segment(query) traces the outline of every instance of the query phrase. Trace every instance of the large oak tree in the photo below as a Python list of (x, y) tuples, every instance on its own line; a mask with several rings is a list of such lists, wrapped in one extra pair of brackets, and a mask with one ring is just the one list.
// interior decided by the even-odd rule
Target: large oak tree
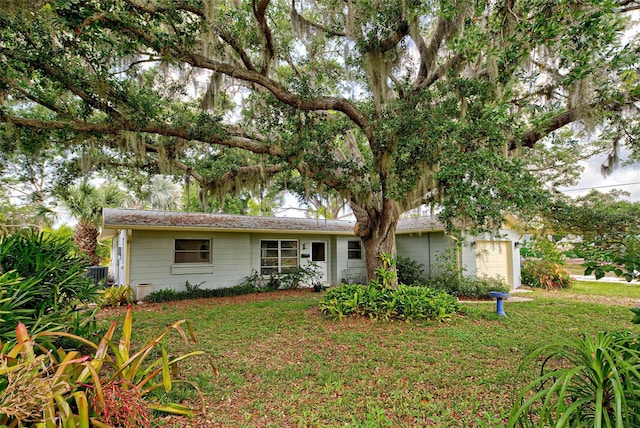
[[(4, 139), (30, 128), (51, 131), (58, 140), (81, 147), (91, 161), (138, 167), (152, 162), (198, 181), (205, 197), (263, 183), (274, 175), (301, 177), (319, 192), (327, 188), (347, 199), (357, 219), (355, 231), (364, 244), (370, 277), (379, 263), (379, 253), (395, 253), (395, 232), (400, 213), (423, 204), (438, 205), (440, 217), (450, 229), (495, 229), (506, 211), (518, 212), (536, 203), (538, 184), (522, 159), (528, 150), (564, 129), (595, 129), (600, 136), (620, 144), (632, 124), (634, 103), (638, 100), (637, 48), (626, 29), (625, 17), (639, 6), (634, 0), (421, 0), (57, 0), (49, 3), (15, 0), (0, 12), (0, 118)], [(19, 114), (33, 103), (46, 107), (52, 113), (46, 121)]]

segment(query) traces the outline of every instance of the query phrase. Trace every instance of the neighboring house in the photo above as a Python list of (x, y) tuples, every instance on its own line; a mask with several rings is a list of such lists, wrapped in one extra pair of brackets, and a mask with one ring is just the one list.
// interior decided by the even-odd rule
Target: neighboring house
[[(110, 275), (116, 284), (130, 284), (136, 288), (139, 296), (148, 292), (168, 288), (183, 290), (187, 281), (192, 284), (204, 283), (201, 288), (220, 288), (238, 285), (254, 271), (266, 276), (283, 272), (288, 268), (314, 262), (320, 267), (323, 281), (329, 285), (336, 285), (342, 281), (359, 282), (366, 280), (364, 253), (360, 240), (353, 232), (354, 222), (346, 221), (280, 217), (256, 217), (220, 214), (173, 212), (124, 209), (104, 209), (101, 240), (113, 238)], [(501, 277), (513, 288), (520, 286), (520, 261), (517, 247), (521, 235), (513, 229), (506, 228), (500, 232), (505, 237), (497, 239), (489, 235), (467, 238), (460, 248), (458, 260), (465, 273)], [(445, 235), (443, 226), (431, 217), (415, 217), (400, 220), (396, 234), (397, 255), (411, 258), (424, 265), (425, 272), (436, 266), (442, 252), (455, 247), (455, 239)]]

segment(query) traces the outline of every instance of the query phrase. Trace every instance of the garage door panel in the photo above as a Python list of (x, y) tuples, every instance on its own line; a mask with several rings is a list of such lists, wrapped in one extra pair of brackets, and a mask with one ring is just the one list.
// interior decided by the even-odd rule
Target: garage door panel
[(499, 277), (505, 280), (511, 287), (510, 264), (510, 256), (509, 252), (510, 246), (508, 241), (482, 241), (476, 243), (476, 269), (478, 276)]

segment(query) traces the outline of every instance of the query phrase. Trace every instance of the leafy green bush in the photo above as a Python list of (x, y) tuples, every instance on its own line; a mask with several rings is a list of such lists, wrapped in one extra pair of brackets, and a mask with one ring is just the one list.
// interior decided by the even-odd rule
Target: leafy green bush
[(436, 290), (445, 292), (457, 297), (480, 298), (488, 298), (490, 291), (507, 292), (511, 289), (503, 280), (490, 277), (475, 277), (471, 276), (455, 277), (448, 275), (431, 276), (424, 284)]
[(99, 306), (101, 307), (118, 306), (132, 304), (135, 300), (134, 289), (129, 285), (115, 285), (99, 290), (100, 296)]
[(531, 287), (549, 289), (559, 289), (571, 287), (573, 281), (570, 274), (567, 270), (556, 263), (543, 260), (529, 259), (524, 262), (522, 266), (521, 277), (522, 284)]
[[(0, 238), (0, 340), (11, 341), (15, 339), (15, 329), (19, 321), (24, 323), (33, 334), (43, 330), (69, 330), (75, 317), (74, 331), (79, 333), (86, 329), (86, 333), (90, 333), (94, 327), (93, 319), (94, 311), (85, 311), (87, 303), (97, 303), (99, 299), (98, 288), (86, 275), (88, 265), (85, 259), (78, 255), (77, 249), (71, 240), (59, 236), (27, 230)], [(83, 316), (78, 316), (78, 311), (83, 311)]]
[[(119, 323), (114, 321), (98, 343), (69, 333), (45, 331), (30, 337), (25, 326), (20, 323), (16, 329), (17, 344), (4, 354), (0, 352), (0, 426), (46, 426), (85, 427), (92, 426), (151, 427), (152, 411), (184, 415), (192, 415), (204, 410), (204, 399), (197, 386), (191, 382), (179, 379), (178, 365), (187, 358), (204, 355), (203, 351), (194, 351), (172, 358), (162, 344), (162, 339), (172, 332), (176, 332), (184, 339), (185, 345), (189, 345), (188, 336), (196, 343), (192, 331), (186, 320), (176, 321), (137, 350), (133, 348), (131, 341), (133, 325), (132, 310), (130, 305), (121, 327), (121, 339), (114, 338)], [(175, 403), (161, 403), (152, 396), (151, 392), (162, 391), (166, 396), (176, 384), (188, 385), (198, 393), (200, 403), (198, 407)], [(49, 350), (44, 347), (48, 339), (62, 337), (69, 339), (92, 351), (89, 356), (69, 348)], [(37, 351), (47, 351), (39, 355)]]
[(510, 415), (508, 427), (635, 427), (640, 426), (640, 389), (637, 384), (640, 377), (640, 335), (628, 332), (599, 333), (594, 337), (585, 336), (576, 340), (544, 346), (529, 353), (521, 365), (519, 372), (526, 375), (532, 371), (541, 374), (526, 386), (518, 396)]
[(217, 289), (208, 289), (194, 288), (190, 290), (178, 291), (171, 289), (163, 289), (152, 292), (145, 297), (145, 301), (152, 303), (157, 303), (169, 301), (173, 301), (186, 300), (200, 298), (225, 297), (248, 294), (267, 291), (271, 290), (265, 288), (257, 289), (254, 286), (242, 284), (237, 286)]
[(342, 284), (327, 291), (320, 303), (321, 311), (328, 316), (340, 319), (346, 316), (368, 316), (374, 319), (423, 320), (427, 319), (445, 321), (460, 309), (456, 298), (445, 293), (435, 291), (427, 287), (399, 285), (395, 288), (383, 288), (373, 285), (351, 284)]
[(408, 257), (398, 256), (396, 265), (398, 281), (400, 284), (411, 285), (418, 283), (424, 280), (423, 276), (424, 272), (424, 265)]

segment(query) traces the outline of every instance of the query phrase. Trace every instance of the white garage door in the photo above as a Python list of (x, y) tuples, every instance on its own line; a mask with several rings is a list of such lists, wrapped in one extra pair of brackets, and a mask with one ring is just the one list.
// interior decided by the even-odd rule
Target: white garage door
[(506, 241), (478, 241), (476, 244), (476, 269), (478, 276), (499, 277), (507, 282), (508, 286), (512, 286), (510, 257), (510, 242)]

